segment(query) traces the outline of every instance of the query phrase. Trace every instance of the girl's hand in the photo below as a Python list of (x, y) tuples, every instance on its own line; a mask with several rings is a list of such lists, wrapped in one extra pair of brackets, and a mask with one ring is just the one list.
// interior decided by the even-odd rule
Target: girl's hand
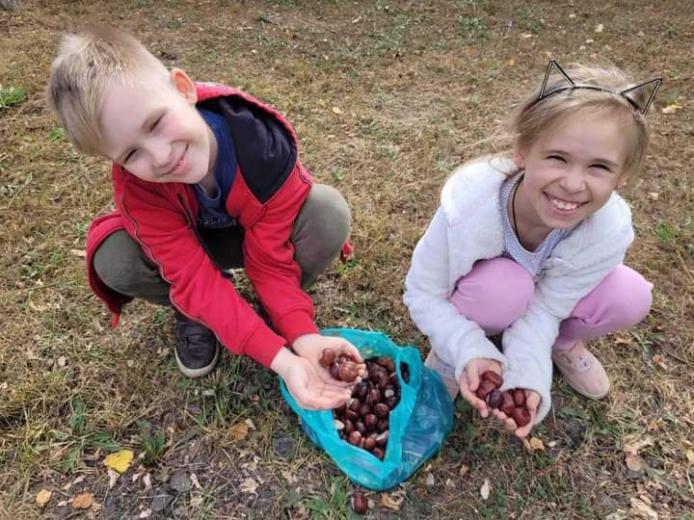
[(475, 393), (480, 383), (480, 377), (482, 373), (489, 370), (501, 375), (502, 372), (500, 363), (494, 360), (482, 358), (476, 358), (467, 363), (460, 379), (460, 388), (462, 397), (474, 408), (478, 410), (481, 416), (486, 418), (489, 413), (489, 409), (485, 401), (477, 397)]
[[(366, 375), (366, 367), (358, 350), (349, 342), (339, 337), (328, 336), (324, 336), (317, 334), (306, 334), (296, 339), (293, 344), (293, 348), (296, 353), (310, 363), (314, 368), (316, 372), (324, 382), (338, 385), (342, 387), (350, 386), (357, 382)], [(360, 363), (359, 377), (352, 383), (337, 381), (331, 377), (327, 369), (319, 364), (319, 360), (324, 349), (329, 348), (334, 350), (337, 356), (341, 354), (346, 354), (355, 359), (357, 363)]]
[(521, 439), (527, 436), (531, 430), (534, 422), (541, 399), (540, 394), (532, 390), (525, 389), (526, 399), (526, 405), (531, 417), (530, 422), (526, 425), (519, 428), (513, 419), (509, 417), (498, 409), (492, 410), (492, 414), (501, 422), (506, 430), (514, 434)]
[(297, 356), (284, 347), (274, 359), (270, 368), (282, 377), (290, 394), (302, 408), (310, 410), (328, 410), (336, 408), (344, 404), (351, 395), (351, 391), (341, 384), (333, 380), (329, 382), (324, 381), (314, 367), (307, 359)]

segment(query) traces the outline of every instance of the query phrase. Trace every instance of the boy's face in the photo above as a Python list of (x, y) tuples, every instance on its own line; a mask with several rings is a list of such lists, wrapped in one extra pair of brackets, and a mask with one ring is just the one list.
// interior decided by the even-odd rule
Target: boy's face
[(106, 91), (99, 121), (103, 133), (105, 154), (112, 160), (140, 179), (151, 182), (176, 182), (192, 184), (200, 182), (210, 177), (216, 156), (216, 142), (211, 131), (194, 107), (197, 97), (194, 84), (181, 69), (173, 69), (169, 74), (147, 73), (129, 84), (119, 82), (111, 84)]

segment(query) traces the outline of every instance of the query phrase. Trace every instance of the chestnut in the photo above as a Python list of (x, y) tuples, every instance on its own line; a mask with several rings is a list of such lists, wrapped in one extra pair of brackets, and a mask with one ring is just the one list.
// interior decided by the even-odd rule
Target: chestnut
[(482, 379), (475, 393), (477, 397), (483, 400), (485, 399), (487, 395), (496, 389), (495, 384), (491, 381), (487, 379)]
[(498, 409), (503, 401), (503, 397), (502, 393), (498, 390), (494, 390), (488, 394), (487, 399), (487, 403), (491, 409)]
[(330, 365), (328, 371), (329, 369), (330, 376), (334, 379), (338, 380), (340, 379), (340, 375), (339, 373), (340, 367), (338, 364), (334, 363)]
[(376, 429), (377, 426), (379, 421), (377, 416), (371, 413), (370, 413), (365, 416), (363, 420), (364, 424), (368, 430), (372, 430)]
[(531, 414), (525, 406), (517, 406), (512, 412), (511, 416), (516, 423), (517, 427), (522, 427), (530, 423), (531, 419)]
[(381, 401), (381, 393), (378, 388), (372, 388), (368, 393), (366, 398), (366, 402), (371, 405), (373, 405)]
[(379, 417), (385, 417), (389, 414), (390, 410), (389, 406), (387, 404), (383, 403), (379, 403), (375, 405), (374, 409), (374, 413)]
[(325, 348), (321, 353), (319, 360), (320, 365), (327, 368), (335, 361), (336, 355), (335, 351), (330, 348)]
[(348, 362), (341, 364), (338, 371), (339, 379), (345, 382), (353, 382), (358, 376), (359, 370), (357, 365), (351, 362)]
[(524, 390), (519, 388), (517, 388), (512, 390), (512, 395), (514, 402), (517, 407), (520, 407), (525, 406), (526, 402), (526, 395)]
[(377, 446), (375, 447), (374, 447), (372, 452), (374, 456), (375, 456), (381, 460), (383, 460), (385, 453), (383, 449)]
[(356, 491), (352, 494), (351, 501), (351, 506), (355, 513), (362, 515), (366, 514), (368, 510), (368, 501), (362, 493)]
[(510, 417), (512, 412), (515, 407), (515, 404), (510, 392), (505, 390), (502, 394), (502, 402), (499, 408), (503, 413)]
[(348, 439), (347, 439), (350, 444), (358, 446), (360, 443), (362, 436), (360, 432), (356, 430), (354, 430), (348, 437)]

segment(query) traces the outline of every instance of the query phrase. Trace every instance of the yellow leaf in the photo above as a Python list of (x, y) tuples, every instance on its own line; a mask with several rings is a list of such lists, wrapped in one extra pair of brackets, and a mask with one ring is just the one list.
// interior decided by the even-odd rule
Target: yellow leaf
[(341, 115), (343, 113), (341, 109), (338, 107), (337, 106), (333, 106), (332, 108), (332, 112), (336, 114)]
[(382, 493), (380, 500), (380, 505), (386, 508), (390, 509), (394, 511), (399, 511), (402, 503), (405, 497), (394, 497), (386, 493)]
[(247, 423), (242, 421), (232, 425), (229, 431), (230, 436), (233, 441), (238, 442), (246, 438), (248, 434), (249, 427)]
[(533, 450), (544, 451), (545, 447), (541, 439), (535, 437), (531, 437), (529, 441), (529, 443)]
[(120, 473), (124, 473), (129, 467), (134, 457), (133, 451), (125, 449), (111, 454), (106, 457), (103, 462), (104, 465)]
[(682, 109), (682, 106), (676, 103), (675, 103), (663, 108), (661, 111), (664, 114), (671, 114), (676, 112)]
[(86, 509), (90, 508), (93, 502), (93, 494), (89, 492), (84, 492), (77, 495), (72, 499), (71, 504), (74, 509)]
[(688, 451), (687, 449), (686, 456), (687, 460), (690, 464), (694, 464), (694, 450), (689, 449)]
[(636, 455), (628, 455), (626, 458), (626, 464), (628, 468), (632, 471), (636, 472), (640, 472), (644, 470), (646, 466), (645, 462), (643, 460), (640, 456)]
[(36, 498), (36, 502), (38, 506), (42, 508), (46, 506), (46, 505), (50, 500), (53, 492), (45, 489), (42, 489), (37, 493)]

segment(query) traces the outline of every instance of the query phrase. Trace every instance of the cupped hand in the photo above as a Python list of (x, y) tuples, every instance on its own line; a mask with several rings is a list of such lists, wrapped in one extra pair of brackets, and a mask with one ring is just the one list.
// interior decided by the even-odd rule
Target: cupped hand
[(500, 410), (496, 409), (492, 411), (493, 416), (500, 421), (505, 429), (522, 439), (528, 435), (533, 427), (534, 423), (541, 400), (540, 394), (532, 390), (524, 389), (526, 396), (526, 407), (530, 414), (530, 422), (526, 425), (522, 427), (518, 427), (515, 421)]
[(332, 380), (326, 382), (310, 361), (294, 354), (284, 347), (277, 355), (271, 364), (271, 368), (281, 376), (285, 383), (288, 390), (299, 406), (309, 410), (328, 410), (336, 408), (344, 404), (351, 395), (351, 391), (342, 384)]
[[(324, 382), (328, 383), (337, 384), (342, 387), (350, 386), (357, 382), (366, 375), (366, 367), (360, 354), (357, 348), (353, 346), (350, 342), (342, 338), (333, 336), (325, 336), (318, 334), (306, 334), (296, 339), (292, 346), (294, 351), (301, 357), (309, 362), (314, 368)], [(337, 356), (344, 353), (360, 363), (358, 379), (350, 383), (335, 380), (330, 375), (328, 369), (319, 364), (319, 360), (322, 353), (325, 348), (330, 348), (334, 350)]]
[(480, 382), (481, 374), (487, 371), (492, 371), (500, 375), (502, 372), (500, 362), (491, 359), (481, 358), (476, 358), (469, 361), (466, 365), (460, 379), (460, 388), (462, 397), (474, 408), (477, 409), (482, 417), (487, 417), (489, 413), (489, 408), (484, 400), (477, 397), (475, 393), (479, 386)]

